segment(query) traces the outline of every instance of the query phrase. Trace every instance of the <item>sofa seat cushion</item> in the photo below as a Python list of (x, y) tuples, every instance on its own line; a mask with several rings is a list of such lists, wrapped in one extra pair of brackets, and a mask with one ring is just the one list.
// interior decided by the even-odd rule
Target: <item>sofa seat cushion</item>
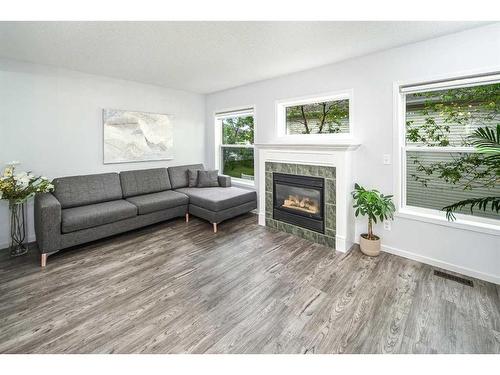
[(62, 232), (67, 233), (98, 226), (137, 216), (137, 210), (136, 206), (124, 200), (116, 200), (113, 201), (64, 209), (62, 211)]
[(185, 188), (177, 189), (176, 191), (186, 194), (189, 198), (189, 203), (212, 211), (219, 211), (238, 206), (247, 202), (256, 201), (257, 197), (256, 192), (234, 187), (210, 187), (206, 188)]
[(137, 207), (139, 215), (147, 214), (153, 212), (188, 204), (189, 200), (188, 196), (184, 194), (178, 192), (172, 191), (163, 191), (161, 192), (135, 196), (127, 198), (127, 201), (131, 203)]

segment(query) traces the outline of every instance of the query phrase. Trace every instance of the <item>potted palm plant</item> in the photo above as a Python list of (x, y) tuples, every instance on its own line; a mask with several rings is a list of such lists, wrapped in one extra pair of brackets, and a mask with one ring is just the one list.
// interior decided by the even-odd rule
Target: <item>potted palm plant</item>
[(378, 256), (380, 252), (380, 237), (379, 237), (373, 233), (373, 223), (377, 223), (377, 220), (384, 221), (384, 220), (393, 219), (393, 214), (395, 211), (395, 207), (392, 201), (392, 195), (385, 196), (376, 190), (368, 190), (356, 183), (355, 188), (352, 194), (354, 201), (355, 216), (358, 217), (360, 215), (368, 217), (368, 232), (360, 235), (360, 247), (362, 252), (369, 256)]

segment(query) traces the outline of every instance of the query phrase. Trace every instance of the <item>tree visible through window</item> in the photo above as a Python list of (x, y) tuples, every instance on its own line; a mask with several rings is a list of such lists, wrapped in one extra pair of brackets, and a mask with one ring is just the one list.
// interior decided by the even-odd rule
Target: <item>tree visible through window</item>
[(286, 107), (286, 133), (291, 135), (298, 134), (324, 134), (345, 133), (349, 132), (349, 99), (343, 99), (341, 100), (336, 100), (289, 106)]
[(254, 140), (254, 120), (253, 115), (245, 114), (243, 115), (235, 113), (235, 116), (227, 115), (221, 118), (222, 135), (221, 156), (221, 165), (222, 173), (236, 178), (254, 181), (254, 150), (253, 146)]
[[(488, 197), (500, 200), (500, 158), (488, 158), (489, 154), (480, 152), (471, 146), (481, 129), (494, 134), (500, 122), (500, 83), (472, 86), (406, 94), (406, 205), (441, 210), (460, 201), (480, 200)], [(470, 204), (458, 208), (459, 213), (498, 219), (500, 214), (490, 205), (494, 200), (490, 199), (488, 204), (480, 210), (478, 203), (472, 213)]]
[(254, 143), (254, 125), (253, 116), (240, 116), (236, 117), (231, 117), (222, 119), (223, 137), (223, 144), (228, 144), (251, 145)]

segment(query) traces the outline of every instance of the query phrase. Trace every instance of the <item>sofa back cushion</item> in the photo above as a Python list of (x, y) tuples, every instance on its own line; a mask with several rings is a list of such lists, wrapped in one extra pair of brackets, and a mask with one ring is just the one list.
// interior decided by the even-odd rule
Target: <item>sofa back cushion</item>
[(202, 170), (204, 169), (203, 164), (195, 164), (191, 165), (188, 165), (172, 167), (168, 167), (168, 172), (170, 179), (171, 184), (173, 189), (188, 187), (189, 183), (188, 176), (188, 172), (187, 174), (188, 169), (195, 169)]
[(76, 176), (56, 178), (53, 182), (55, 189), (53, 193), (60, 203), (62, 208), (68, 208), (121, 199), (122, 197), (122, 192), (119, 175), (116, 173), (105, 173), (99, 174)]
[(166, 168), (156, 168), (154, 169), (136, 170), (120, 172), (121, 187), (125, 198), (133, 196), (158, 192), (172, 189)]

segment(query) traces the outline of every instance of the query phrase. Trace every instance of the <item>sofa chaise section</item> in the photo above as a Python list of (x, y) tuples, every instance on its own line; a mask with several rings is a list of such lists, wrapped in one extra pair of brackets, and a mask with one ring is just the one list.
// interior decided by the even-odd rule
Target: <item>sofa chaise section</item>
[(251, 211), (257, 208), (257, 201), (256, 192), (234, 187), (214, 187), (210, 188), (182, 188), (177, 190), (189, 196), (190, 201), (189, 208), (189, 213), (206, 220), (212, 223), (214, 232), (216, 233), (218, 224), (224, 221)]
[(231, 186), (231, 178), (228, 176), (218, 176), (219, 187), (189, 187), (188, 173), (188, 169), (200, 170), (204, 170), (203, 164), (195, 164), (175, 167), (169, 167), (168, 171), (171, 183), (176, 192), (182, 193), (189, 197), (189, 213), (206, 220), (212, 223), (214, 232), (217, 233), (217, 225), (223, 221), (248, 212), (257, 208), (257, 197), (256, 192)]

